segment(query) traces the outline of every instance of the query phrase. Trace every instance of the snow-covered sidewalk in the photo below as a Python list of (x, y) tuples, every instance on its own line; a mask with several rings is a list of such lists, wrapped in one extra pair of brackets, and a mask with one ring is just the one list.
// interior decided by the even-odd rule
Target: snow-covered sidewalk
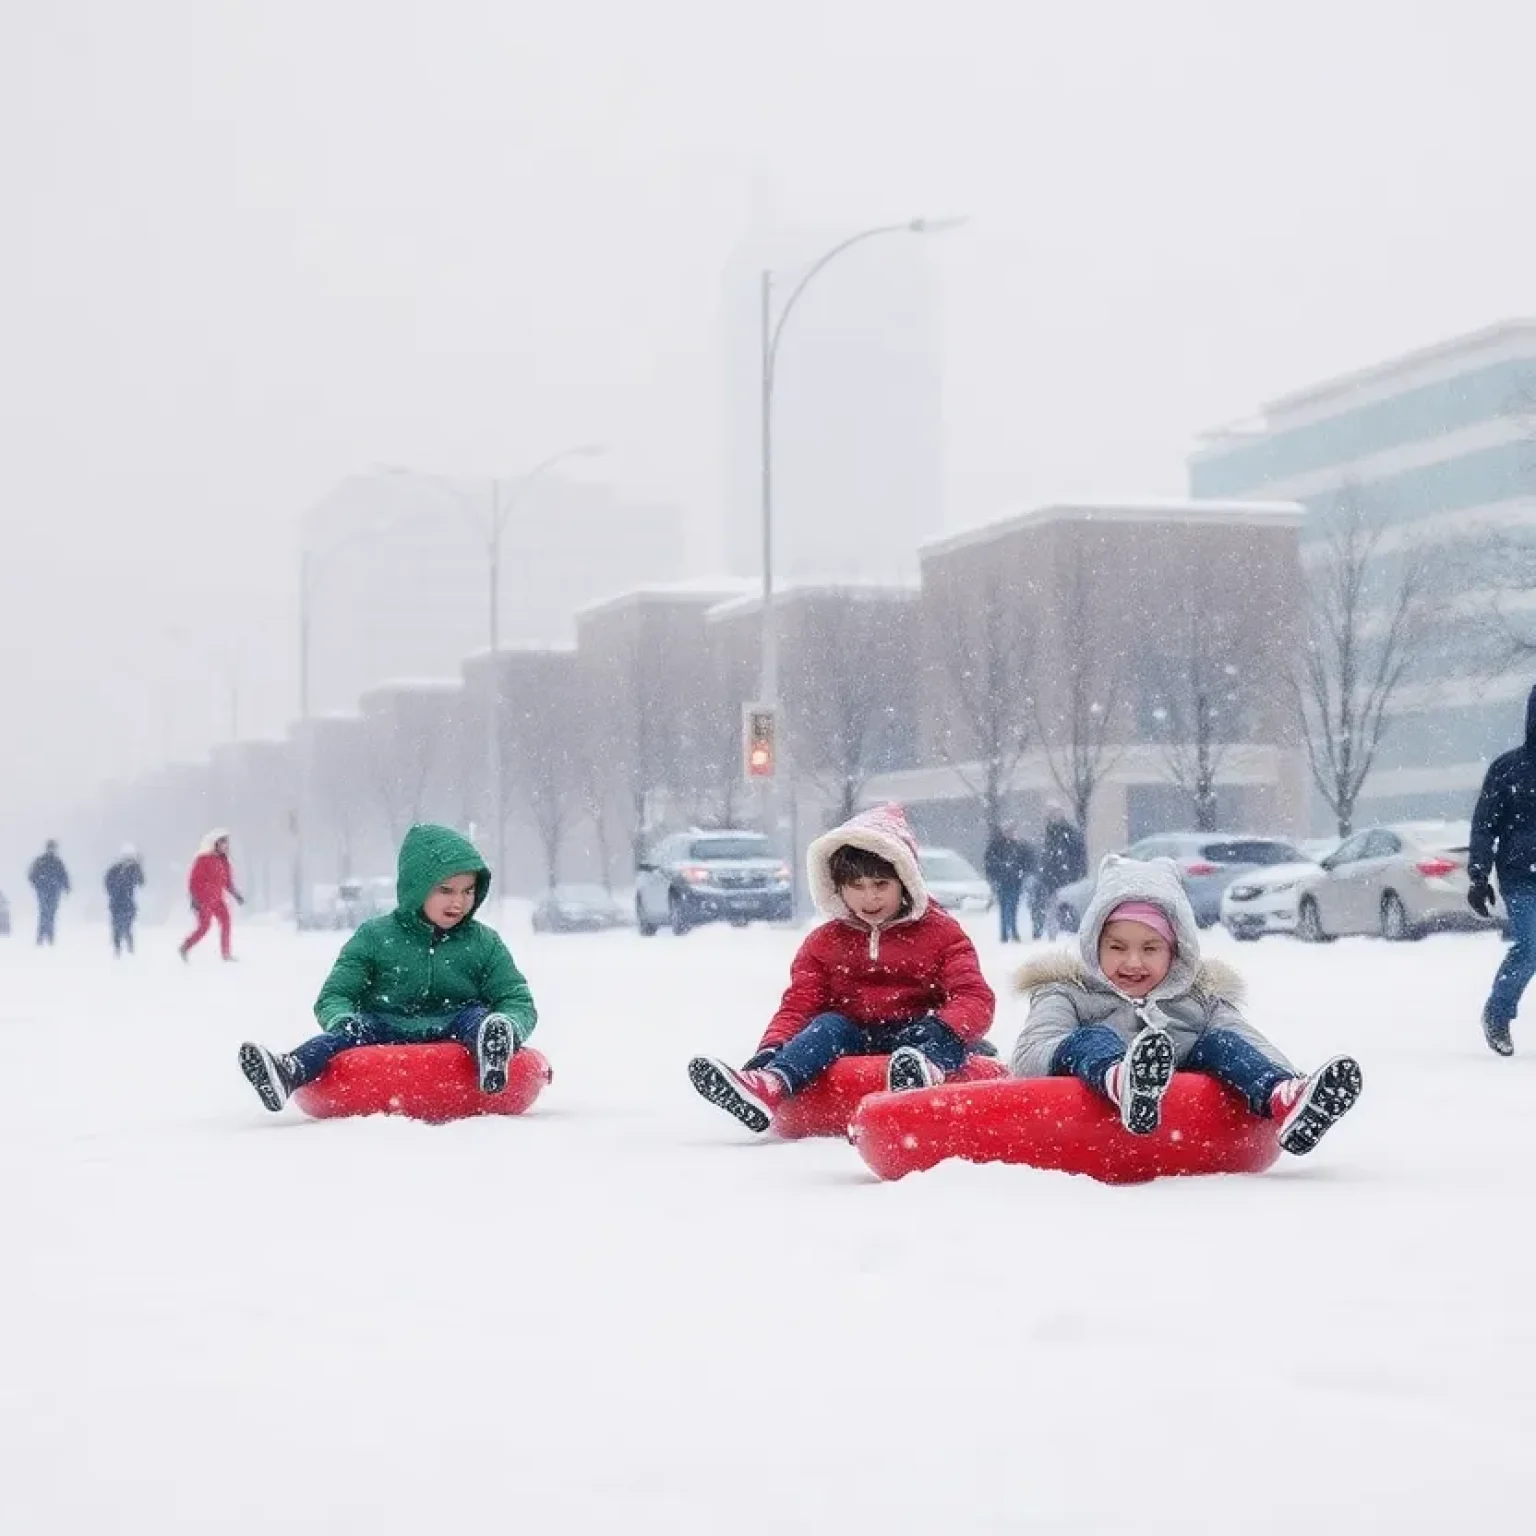
[[(873, 1181), (848, 1145), (755, 1143), (691, 1093), (683, 1063), (700, 1049), (744, 1057), (781, 988), (796, 934), (766, 930), (511, 939), (538, 997), (555, 1083), (530, 1117), (431, 1128), (395, 1121), (315, 1123), (263, 1114), (234, 1065), (240, 1039), (294, 1044), (337, 940), (244, 927), (241, 964), (178, 963), (170, 933), (146, 932), (138, 959), (114, 965), (102, 934), (67, 929), (56, 953), (0, 942), (0, 1530), (11, 1536), (546, 1533), (1167, 1532), (1527, 1532), (1536, 1503), (1536, 1310), (1536, 1018), (1515, 1033), (1523, 1054), (1501, 1062), (1483, 1047), (1475, 1019), (1500, 946), (1486, 935), (1402, 945), (1209, 942), (1247, 972), (1254, 1017), (1300, 1062), (1349, 1048), (1366, 1066), (1365, 1099), (1316, 1154), (1259, 1178), (1164, 1182), (1125, 1190), (1022, 1169), (952, 1165), (890, 1187)], [(1022, 952), (982, 940), (983, 959), (1000, 993)], [(1006, 1050), (1023, 1018), (1009, 993), (993, 1036)]]

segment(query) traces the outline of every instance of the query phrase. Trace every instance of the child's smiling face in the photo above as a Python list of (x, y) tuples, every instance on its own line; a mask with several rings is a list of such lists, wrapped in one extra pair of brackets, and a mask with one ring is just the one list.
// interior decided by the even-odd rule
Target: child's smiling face
[(423, 904), (423, 915), (436, 929), (445, 930), (455, 927), (468, 915), (474, 906), (477, 877), (472, 872), (449, 876), (435, 886)]
[(879, 927), (897, 917), (902, 904), (904, 889), (899, 879), (891, 877), (871, 876), (854, 879), (839, 887), (839, 895), (852, 915), (872, 927)]
[(1131, 998), (1144, 999), (1167, 978), (1173, 962), (1173, 948), (1164, 937), (1151, 928), (1137, 921), (1123, 919), (1106, 923), (1100, 935), (1098, 955), (1100, 970), (1116, 990)]

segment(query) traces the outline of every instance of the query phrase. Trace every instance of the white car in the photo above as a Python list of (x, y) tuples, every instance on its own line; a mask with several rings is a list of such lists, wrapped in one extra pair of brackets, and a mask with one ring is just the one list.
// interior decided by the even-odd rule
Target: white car
[(931, 900), (937, 905), (951, 912), (986, 911), (991, 907), (993, 898), (990, 886), (973, 865), (955, 850), (941, 847), (919, 847), (918, 852), (919, 866)]
[(1256, 940), (1266, 934), (1297, 932), (1300, 900), (1309, 880), (1320, 873), (1320, 863), (1310, 861), (1292, 862), (1249, 871), (1227, 886), (1222, 895), (1220, 917), (1223, 926), (1238, 940)]

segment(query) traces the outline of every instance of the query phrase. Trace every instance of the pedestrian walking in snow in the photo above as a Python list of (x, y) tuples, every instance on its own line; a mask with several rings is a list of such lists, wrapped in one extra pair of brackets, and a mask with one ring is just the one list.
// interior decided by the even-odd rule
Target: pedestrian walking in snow
[(1046, 929), (1048, 916), (1057, 891), (1082, 879), (1087, 873), (1086, 843), (1082, 832), (1060, 805), (1053, 803), (1047, 806), (1042, 841), (1039, 877), (1033, 888), (1031, 906), (1034, 936), (1039, 939)]
[(179, 947), (183, 961), (216, 923), (219, 928), (221, 955), (226, 962), (233, 959), (231, 948), (231, 917), (226, 896), (243, 905), (244, 898), (235, 885), (229, 854), (229, 834), (222, 829), (214, 829), (204, 839), (189, 871), (189, 891), (192, 907), (198, 918), (197, 926)]
[(1001, 943), (1019, 942), (1018, 911), (1026, 886), (1038, 874), (1038, 857), (1033, 845), (1016, 837), (1014, 824), (1004, 823), (994, 830), (986, 846), (983, 863), (985, 876), (992, 888), (999, 913)]
[(1524, 744), (1495, 758), (1487, 770), (1472, 820), (1468, 865), (1470, 883), (1467, 900), (1474, 913), (1488, 918), (1495, 900), (1492, 879), (1495, 874), (1506, 913), (1510, 945), (1496, 976), (1481, 1017), (1485, 1039), (1490, 1048), (1502, 1056), (1513, 1055), (1511, 1028), (1526, 987), (1536, 973), (1536, 688), (1528, 695)]
[(134, 953), (134, 927), (137, 915), (137, 892), (145, 883), (144, 873), (135, 849), (130, 845), (124, 848), (116, 862), (107, 870), (104, 881), (108, 905), (114, 956)]
[(35, 891), (38, 908), (37, 944), (52, 946), (55, 942), (56, 917), (61, 898), (71, 892), (71, 884), (66, 867), (59, 856), (57, 840), (49, 839), (45, 845), (45, 850), (30, 866), (28, 878)]

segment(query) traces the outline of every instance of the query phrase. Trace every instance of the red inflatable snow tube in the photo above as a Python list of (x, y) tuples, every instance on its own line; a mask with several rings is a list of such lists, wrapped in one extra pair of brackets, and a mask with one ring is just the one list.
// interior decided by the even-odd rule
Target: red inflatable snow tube
[(855, 1112), (848, 1135), (866, 1163), (882, 1179), (897, 1179), (953, 1158), (978, 1163), (1001, 1162), (1087, 1175), (1105, 1183), (1136, 1183), (1172, 1175), (1263, 1172), (1279, 1155), (1277, 1122), (1254, 1116), (1237, 1094), (1208, 1076), (1177, 1072), (1164, 1099), (1160, 1129), (1148, 1137), (1133, 1136), (1124, 1129), (1114, 1107), (1074, 1078), (1019, 1079), (943, 1086), (899, 1094), (883, 1093), (864, 1099)]
[(550, 1065), (540, 1052), (527, 1047), (515, 1053), (509, 1062), (506, 1090), (493, 1096), (479, 1091), (474, 1062), (463, 1046), (450, 1042), (362, 1046), (338, 1054), (317, 1080), (296, 1090), (292, 1099), (310, 1117), (323, 1118), (387, 1114), (435, 1123), (482, 1115), (519, 1115), (530, 1109), (552, 1077)]
[[(888, 1056), (854, 1057), (841, 1058), (811, 1085), (782, 1103), (773, 1115), (772, 1130), (785, 1139), (847, 1135), (859, 1105), (870, 1095), (885, 1092)], [(1007, 1068), (996, 1058), (973, 1054), (949, 1081), (958, 1085), (1005, 1077)]]

